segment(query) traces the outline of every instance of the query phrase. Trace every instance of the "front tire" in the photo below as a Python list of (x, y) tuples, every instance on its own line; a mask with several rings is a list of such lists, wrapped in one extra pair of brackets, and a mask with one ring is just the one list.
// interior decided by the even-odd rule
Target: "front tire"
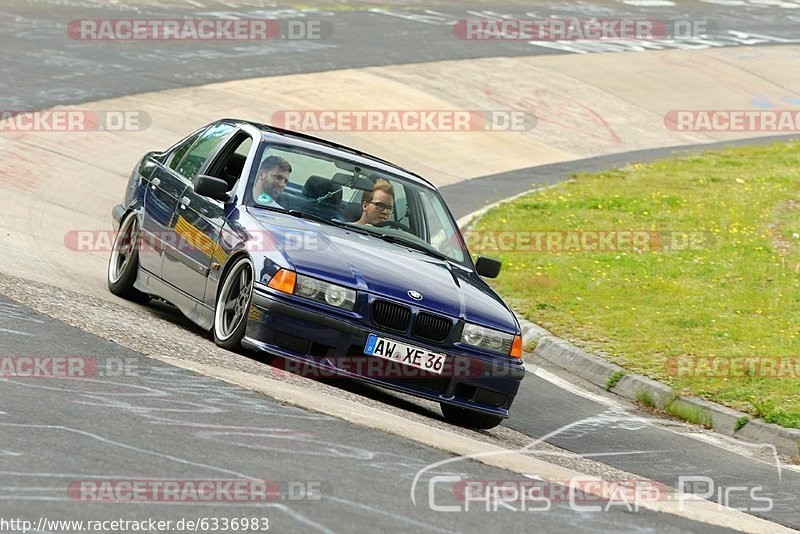
[(107, 273), (108, 288), (112, 294), (137, 303), (145, 303), (150, 300), (150, 296), (135, 289), (134, 284), (136, 280), (139, 265), (138, 246), (139, 222), (136, 213), (131, 213), (120, 223), (120, 228), (115, 237), (109, 262)]
[(497, 426), (502, 422), (503, 418), (498, 416), (482, 413), (444, 403), (440, 403), (441, 409), (444, 418), (450, 423), (459, 426), (475, 429), (486, 430), (491, 429)]
[(245, 256), (235, 260), (234, 265), (228, 270), (222, 282), (216, 306), (213, 330), (215, 343), (220, 347), (229, 350), (237, 350), (241, 348), (241, 342), (245, 334), (251, 299), (254, 279), (254, 269), (251, 260)]

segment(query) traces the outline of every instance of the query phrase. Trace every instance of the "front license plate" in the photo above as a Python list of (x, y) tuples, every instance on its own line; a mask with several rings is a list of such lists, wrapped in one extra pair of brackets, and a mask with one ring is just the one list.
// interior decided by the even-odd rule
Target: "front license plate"
[(393, 340), (381, 337), (374, 334), (369, 334), (364, 353), (368, 355), (375, 356), (392, 361), (396, 361), (406, 365), (427, 371), (431, 373), (438, 374), (442, 373), (447, 356), (444, 354), (436, 353), (412, 346)]

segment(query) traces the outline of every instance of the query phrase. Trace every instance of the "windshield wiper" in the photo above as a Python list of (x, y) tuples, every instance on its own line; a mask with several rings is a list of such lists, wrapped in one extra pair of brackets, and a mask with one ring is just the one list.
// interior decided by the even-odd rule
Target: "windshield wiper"
[(272, 206), (256, 204), (246, 206), (249, 208), (252, 207), (259, 209), (262, 209), (270, 211), (272, 211), (280, 213), (286, 213), (286, 210), (280, 207), (276, 206)]
[(451, 258), (435, 249), (413, 240), (390, 234), (378, 234), (379, 237), (385, 241), (396, 244), (399, 244), (415, 250), (420, 251), (440, 259), (447, 261), (451, 261)]
[(330, 219), (311, 213), (294, 209), (292, 209), (285, 212), (295, 217), (300, 218), (311, 220), (325, 224), (340, 227), (346, 227), (345, 223), (342, 222), (335, 219)]
[(307, 219), (322, 223), (336, 225), (336, 223), (326, 218), (310, 213), (295, 209), (291, 209), (285, 212), (295, 217)]

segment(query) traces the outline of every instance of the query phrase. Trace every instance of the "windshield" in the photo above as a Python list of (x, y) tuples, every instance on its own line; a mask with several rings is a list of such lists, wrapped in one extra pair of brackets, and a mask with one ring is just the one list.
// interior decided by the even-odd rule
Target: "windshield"
[(247, 190), (247, 204), (252, 206), (290, 211), (295, 215), (319, 220), (373, 234), (386, 240), (431, 255), (445, 258), (468, 266), (468, 256), (458, 231), (440, 195), (434, 189), (386, 172), (325, 154), (279, 145), (266, 145), (262, 151)]

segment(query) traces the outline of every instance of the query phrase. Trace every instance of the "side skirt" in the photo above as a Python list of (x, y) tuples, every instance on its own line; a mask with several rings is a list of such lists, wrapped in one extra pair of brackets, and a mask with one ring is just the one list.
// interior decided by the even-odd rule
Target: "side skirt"
[(215, 310), (171, 285), (147, 271), (140, 268), (137, 273), (137, 277), (134, 287), (141, 292), (166, 300), (174, 305), (190, 320), (205, 330), (210, 331), (213, 325)]

